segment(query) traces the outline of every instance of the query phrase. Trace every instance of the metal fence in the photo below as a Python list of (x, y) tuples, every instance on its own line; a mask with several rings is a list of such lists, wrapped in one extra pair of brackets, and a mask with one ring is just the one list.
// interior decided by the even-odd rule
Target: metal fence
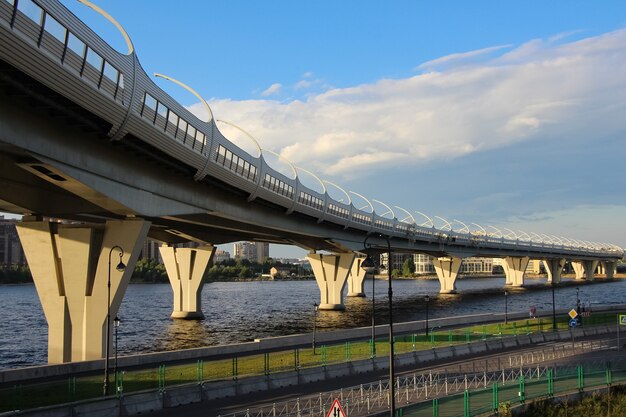
[[(419, 373), (397, 377), (395, 381), (396, 403), (400, 416), (468, 417), (488, 413), (496, 410), (503, 404), (523, 403), (529, 399), (548, 398), (561, 393), (626, 382), (626, 362), (613, 363), (595, 360), (575, 365), (547, 365), (546, 362), (552, 362), (585, 352), (599, 351), (610, 347), (605, 341), (592, 342), (585, 341), (564, 344), (547, 349), (539, 349), (503, 359), (494, 358), (483, 360), (469, 361), (456, 367), (442, 367)], [(347, 415), (353, 416), (370, 415), (385, 412), (389, 407), (389, 380), (382, 380), (377, 382), (299, 398), (292, 400), (239, 411), (220, 417), (324, 417), (335, 399), (339, 399)], [(505, 369), (497, 368), (506, 363), (515, 366)]]

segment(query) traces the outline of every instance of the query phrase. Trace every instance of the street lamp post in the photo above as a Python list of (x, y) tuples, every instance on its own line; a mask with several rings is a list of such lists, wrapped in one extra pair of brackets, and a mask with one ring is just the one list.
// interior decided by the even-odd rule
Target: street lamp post
[(508, 324), (508, 291), (506, 290), (504, 291), (505, 301), (505, 325)]
[(557, 330), (556, 322), (555, 305), (555, 288), (554, 277), (553, 275), (551, 283), (552, 295), (552, 315), (553, 327), (553, 331)]
[(429, 295), (427, 295), (425, 296), (426, 306), (426, 327), (425, 331), (427, 337), (429, 333), (429, 302), (430, 300)]
[(371, 324), (372, 322), (371, 331), (371, 341), (372, 345), (371, 350), (371, 354), (372, 358), (376, 358), (376, 345), (375, 322), (375, 276), (372, 272), (371, 276), (372, 282), (372, 303)]
[[(385, 239), (387, 243), (388, 263), (387, 267), (388, 275), (388, 294), (389, 316), (389, 349), (390, 353), (389, 360), (389, 370), (390, 374), (389, 379), (390, 403), (390, 416), (395, 417), (395, 400), (394, 367), (394, 352), (393, 329), (393, 313), (392, 294), (393, 296), (392, 285), (391, 263), (392, 255), (390, 241), (389, 237), (381, 234), (376, 234), (376, 236)], [(375, 266), (374, 262), (369, 254), (360, 266), (367, 272), (371, 272), (374, 270)], [(365, 238), (364, 247), (366, 251), (368, 250), (367, 241), (371, 235), (369, 235)]]
[(576, 287), (576, 305), (577, 319), (579, 324), (582, 324), (582, 320), (580, 308), (580, 302), (579, 291), (579, 287)]
[(109, 375), (110, 340), (110, 328), (111, 322), (110, 318), (111, 296), (111, 257), (114, 249), (119, 250), (119, 256), (120, 260), (115, 269), (121, 272), (125, 270), (126, 266), (122, 261), (124, 253), (123, 249), (120, 246), (116, 245), (110, 249), (108, 259), (108, 269), (107, 292), (107, 315), (106, 320), (105, 351), (105, 368), (103, 390), (103, 394), (104, 396), (108, 395)]
[(116, 390), (116, 394), (117, 393), (118, 381), (117, 366), (118, 352), (118, 329), (120, 325), (121, 321), (117, 315), (114, 319), (115, 338), (114, 342), (115, 346), (114, 367), (114, 378)]
[(314, 321), (312, 343), (313, 353), (315, 356), (316, 352), (316, 320), (318, 309), (319, 307), (317, 303), (314, 303)]

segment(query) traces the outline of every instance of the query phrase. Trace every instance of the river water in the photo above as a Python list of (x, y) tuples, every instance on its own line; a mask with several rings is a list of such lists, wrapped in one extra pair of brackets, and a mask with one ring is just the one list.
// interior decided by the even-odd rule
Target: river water
[[(316, 281), (264, 281), (260, 282), (220, 282), (205, 284), (202, 295), (202, 305), (206, 318), (202, 321), (169, 320), (172, 307), (172, 291), (169, 284), (129, 285), (120, 309), (119, 350), (121, 355), (170, 350), (249, 341), (258, 338), (311, 332), (313, 324), (313, 304), (320, 301)], [(438, 295), (439, 285), (437, 280), (394, 280), (394, 322), (423, 320), (425, 316), (424, 295), (430, 295), (429, 317), (433, 318), (483, 313), (504, 313), (504, 278), (468, 278), (457, 280), (458, 295)], [(47, 324), (34, 285), (0, 286), (0, 369), (14, 368), (44, 364), (47, 360)], [(346, 312), (320, 311), (317, 317), (318, 331), (371, 325), (371, 303), (372, 283), (369, 279), (365, 284), (367, 298), (346, 298)], [(509, 289), (508, 311), (527, 311), (532, 304), (539, 310), (552, 311), (552, 297), (550, 289), (544, 279), (526, 279), (527, 289)], [(625, 302), (626, 279), (610, 282), (580, 283), (580, 300), (584, 303), (620, 304)], [(377, 324), (387, 323), (387, 281), (375, 280), (376, 312)], [(573, 308), (576, 303), (576, 284), (570, 283), (556, 289), (556, 308)]]

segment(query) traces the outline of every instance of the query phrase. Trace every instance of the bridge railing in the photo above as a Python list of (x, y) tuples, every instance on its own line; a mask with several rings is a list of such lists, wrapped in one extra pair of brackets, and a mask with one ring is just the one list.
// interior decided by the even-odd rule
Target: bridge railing
[(615, 247), (602, 247), (586, 244), (570, 245), (501, 238), (428, 228), (378, 215), (375, 211), (367, 212), (331, 198), (327, 192), (323, 195), (304, 186), (297, 177), (289, 178), (271, 167), (265, 160), (262, 153), (257, 157), (252, 156), (227, 139), (219, 130), (214, 119), (203, 122), (153, 82), (140, 65), (134, 49), (125, 55), (114, 49), (56, 0), (0, 0), (0, 23), (29, 47), (28, 52), (16, 43), (4, 39), (3, 50), (11, 62), (44, 84), (81, 105), (111, 124), (110, 137), (121, 140), (125, 134), (130, 133), (196, 171), (195, 180), (202, 180), (208, 175), (214, 176), (233, 186), (249, 193), (252, 198), (261, 197), (285, 208), (287, 212), (297, 211), (316, 217), (321, 221), (328, 221), (366, 232), (378, 232), (397, 238), (421, 238), (433, 242), (444, 243), (451, 240), (471, 246), (506, 247), (516, 250), (545, 251), (590, 256), (622, 257), (624, 252)]

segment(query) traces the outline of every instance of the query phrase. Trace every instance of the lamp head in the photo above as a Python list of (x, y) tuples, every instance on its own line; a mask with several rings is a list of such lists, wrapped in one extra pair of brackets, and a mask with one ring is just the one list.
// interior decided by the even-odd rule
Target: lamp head
[(376, 266), (373, 259), (368, 255), (363, 261), (361, 264), (361, 268), (367, 273), (373, 272), (375, 270)]
[(319, 307), (317, 303), (314, 303), (314, 311), (317, 312)]
[(427, 296), (426, 294), (425, 299), (425, 301), (428, 303), (430, 299), (428, 294)]
[(121, 321), (117, 315), (114, 319), (114, 325), (115, 327), (119, 327), (121, 322)]
[(120, 259), (118, 265), (116, 266), (116, 270), (120, 272), (122, 272), (125, 270), (126, 266), (123, 262), (122, 259), (123, 253), (120, 253), (119, 256)]

